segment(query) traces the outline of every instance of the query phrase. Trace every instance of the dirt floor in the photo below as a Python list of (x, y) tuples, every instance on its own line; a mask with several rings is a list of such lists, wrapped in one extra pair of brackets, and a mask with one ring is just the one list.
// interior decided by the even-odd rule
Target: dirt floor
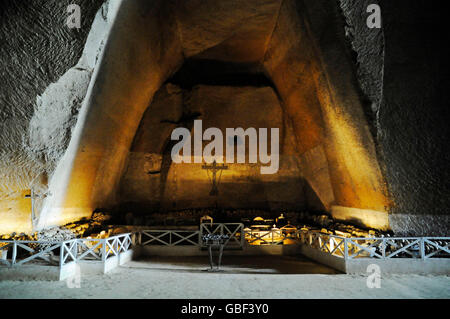
[(244, 298), (357, 298), (450, 298), (450, 276), (400, 275), (381, 275), (381, 288), (371, 288), (367, 286), (367, 275), (350, 275), (340, 274), (334, 270), (306, 259), (297, 257), (249, 256), (224, 256), (222, 272), (211, 272), (205, 271), (209, 266), (207, 257), (172, 257), (143, 259), (130, 262), (105, 275), (89, 275), (81, 273), (80, 280), (55, 282), (47, 281), (0, 281), (0, 298), (162, 298), (166, 299), (177, 298), (229, 298), (233, 299)]

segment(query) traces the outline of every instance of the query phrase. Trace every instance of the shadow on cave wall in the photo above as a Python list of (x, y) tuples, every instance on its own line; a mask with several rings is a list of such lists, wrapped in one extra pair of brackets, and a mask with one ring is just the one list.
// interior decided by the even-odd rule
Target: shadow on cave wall
[[(159, 197), (160, 199), (164, 198), (165, 191), (169, 172), (172, 162), (171, 154), (172, 148), (179, 142), (176, 140), (171, 140), (171, 136), (168, 136), (164, 144), (162, 152), (162, 159), (160, 175), (160, 184)], [(185, 112), (180, 119), (172, 124), (177, 124), (177, 127), (187, 128), (188, 130), (192, 130), (194, 124), (194, 120), (198, 119), (202, 115), (197, 112)], [(161, 204), (161, 200), (158, 203), (157, 211), (160, 211), (162, 209)]]

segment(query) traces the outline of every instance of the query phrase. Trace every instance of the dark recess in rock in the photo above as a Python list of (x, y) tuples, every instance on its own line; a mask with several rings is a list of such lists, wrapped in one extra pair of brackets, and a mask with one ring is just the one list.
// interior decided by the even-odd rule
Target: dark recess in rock
[(193, 86), (201, 84), (204, 85), (227, 86), (253, 86), (260, 87), (269, 86), (274, 88), (273, 84), (263, 72), (261, 65), (253, 63), (242, 63), (224, 62), (215, 60), (193, 59), (188, 59), (183, 65), (167, 82), (175, 84), (179, 86), (183, 89), (192, 89)]

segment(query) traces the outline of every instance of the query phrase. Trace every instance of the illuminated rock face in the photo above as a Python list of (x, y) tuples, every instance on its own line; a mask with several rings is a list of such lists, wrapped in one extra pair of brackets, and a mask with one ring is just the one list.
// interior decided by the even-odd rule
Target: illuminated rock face
[[(227, 163), (228, 169), (221, 172), (217, 203), (220, 207), (241, 208), (292, 209), (306, 209), (323, 210), (324, 206), (316, 199), (317, 195), (309, 193), (305, 188), (310, 187), (302, 174), (299, 159), (294, 150), (291, 122), (285, 117), (279, 100), (271, 87), (232, 87), (199, 85), (190, 90), (182, 90), (170, 84), (159, 91), (143, 117), (130, 152), (128, 166), (121, 183), (121, 202), (125, 203), (124, 208), (163, 210), (210, 207), (215, 206), (216, 197), (209, 195), (211, 188), (211, 172), (202, 169), (202, 164), (194, 163), (182, 163), (178, 164), (171, 162), (170, 153), (173, 143), (169, 143), (172, 131), (183, 114), (196, 114), (195, 118), (202, 120), (203, 130), (212, 127), (219, 128), (224, 134), (227, 128), (280, 128), (280, 166), (278, 172), (272, 175), (261, 175), (260, 170), (260, 163), (252, 164), (232, 163)], [(194, 117), (189, 118), (179, 125), (192, 129)], [(321, 186), (332, 191), (328, 176), (327, 183)], [(318, 169), (327, 169), (325, 160)], [(248, 155), (249, 145), (246, 141), (246, 152)], [(225, 146), (231, 141), (224, 141)], [(204, 147), (209, 142), (204, 141)]]
[[(409, 229), (422, 233), (433, 228), (423, 226), (423, 218), (414, 218), (412, 214), (426, 214), (433, 205), (432, 214), (446, 216), (442, 212), (448, 201), (439, 181), (442, 166), (424, 153), (423, 142), (429, 139), (440, 141), (432, 125), (439, 112), (427, 122), (431, 124), (416, 132), (402, 117), (403, 112), (420, 122), (421, 109), (411, 113), (407, 94), (420, 92), (420, 84), (413, 89), (400, 85), (399, 89), (391, 83), (406, 83), (410, 74), (399, 67), (395, 59), (404, 55), (392, 50), (386, 53), (388, 68), (382, 93), (383, 33), (378, 30), (367, 31), (359, 20), (365, 11), (358, 6), (364, 1), (340, 0), (341, 9), (336, 2), (305, 0), (198, 1), (194, 0), (128, 1), (116, 0), (100, 9), (85, 47), (85, 54), (75, 67), (87, 34), (86, 26), (78, 36), (69, 33), (48, 41), (62, 43), (51, 47), (63, 48), (65, 42), (76, 43), (67, 56), (43, 49), (41, 65), (26, 65), (27, 70), (16, 70), (1, 82), (15, 84), (0, 97), (6, 106), (1, 111), (0, 196), (1, 232), (30, 230), (30, 199), (24, 197), (31, 188), (48, 197), (37, 200), (39, 227), (64, 223), (90, 215), (96, 208), (111, 208), (129, 202), (146, 207), (178, 208), (211, 204), (205, 172), (185, 164), (164, 166), (165, 147), (168, 135), (187, 106), (200, 113), (209, 125), (226, 126), (232, 121), (226, 116), (220, 117), (219, 106), (232, 109), (245, 104), (241, 126), (278, 125), (283, 128), (283, 160), (279, 174), (270, 178), (259, 175), (249, 166), (234, 167), (223, 173), (221, 189), (225, 206), (264, 206), (275, 209), (283, 206), (320, 208), (377, 228)], [(180, 88), (164, 85), (183, 65), (196, 60), (208, 60), (236, 64), (250, 73), (263, 74), (271, 86), (247, 87), (246, 81), (236, 87), (203, 85), (196, 88)], [(389, 35), (387, 48), (394, 48), (400, 40), (393, 13), (385, 12)], [(354, 65), (345, 36), (343, 13), (355, 36), (351, 41), (358, 54), (359, 69)], [(89, 6), (82, 5), (84, 16), (83, 23), (90, 23), (102, 1), (98, 1)], [(25, 87), (30, 74), (36, 74), (39, 90)], [(55, 15), (47, 8), (31, 8), (44, 18)], [(23, 32), (30, 43), (34, 41), (27, 29), (7, 26), (16, 32)], [(35, 60), (36, 53), (23, 56), (19, 55), (24, 64)], [(258, 100), (265, 109), (250, 113), (255, 104)], [(37, 95), (42, 96), (33, 111), (32, 103)], [(59, 78), (58, 82), (43, 93), (43, 88)], [(396, 69), (404, 76), (402, 81), (396, 81)], [(386, 225), (388, 211), (396, 214)], [(53, 10), (60, 10), (64, 2), (58, 1)], [(50, 36), (58, 31), (37, 30)], [(417, 145), (412, 143), (419, 134), (422, 142)], [(198, 186), (195, 191), (186, 186), (192, 182)], [(19, 45), (12, 43), (9, 51), (14, 52)], [(1, 59), (12, 65), (15, 54), (11, 59)], [(42, 80), (43, 74), (52, 74), (50, 78)], [(361, 96), (359, 84), (367, 96)]]
[[(0, 233), (30, 231), (32, 227), (31, 218), (31, 199), (26, 197), (32, 187), (37, 194), (46, 194), (49, 177), (64, 153), (70, 140), (70, 132), (76, 122), (77, 112), (86, 93), (85, 89), (89, 83), (91, 69), (72, 70), (65, 74), (71, 68), (76, 65), (82, 55), (90, 29), (97, 12), (100, 20), (106, 23), (99, 10), (104, 0), (85, 1), (79, 0), (69, 1), (49, 0), (44, 3), (10, 0), (0, 1), (1, 20), (0, 35), (2, 42), (0, 49), (0, 229)], [(65, 20), (68, 3), (80, 4), (83, 14), (81, 30), (71, 30), (61, 25)], [(53, 104), (42, 105), (39, 98), (53, 81), (53, 91), (60, 94), (49, 99)], [(36, 197), (35, 204), (38, 208), (42, 206), (42, 200)], [(101, 28), (91, 33), (101, 32)]]
[[(96, 208), (111, 208), (123, 201), (119, 195), (120, 184), (127, 166), (128, 156), (140, 122), (156, 91), (183, 63), (185, 58), (205, 59), (259, 66), (274, 84), (280, 98), (270, 89), (259, 88), (248, 97), (238, 90), (236, 94), (206, 87), (191, 91), (190, 106), (205, 116), (205, 120), (220, 127), (235, 127), (236, 119), (241, 119), (243, 127), (283, 127), (283, 157), (279, 174), (269, 177), (260, 177), (251, 167), (233, 167), (223, 175), (223, 191), (239, 187), (241, 191), (225, 193), (224, 201), (233, 206), (268, 206), (273, 208), (319, 206), (330, 211), (332, 204), (385, 211), (386, 202), (381, 184), (382, 178), (372, 148), (372, 140), (365, 130), (366, 125), (358, 98), (354, 96), (357, 88), (351, 83), (351, 67), (343, 68), (348, 78), (335, 79), (319, 57), (324, 54), (311, 40), (296, 2), (292, 1), (250, 1), (246, 4), (187, 1), (177, 1), (176, 6), (166, 1), (124, 1), (116, 3), (117, 10), (104, 53), (99, 59), (64, 156), (59, 162), (49, 181), (49, 191), (40, 211), (39, 228), (87, 216)], [(189, 169), (189, 175), (182, 166), (160, 167), (167, 175), (152, 187), (157, 188), (144, 202), (154, 202), (166, 207), (179, 205), (183, 208), (197, 202), (209, 185), (206, 179), (198, 181), (199, 189), (197, 194), (193, 194), (187, 185), (199, 175), (194, 168)], [(154, 137), (153, 150), (144, 161), (144, 167), (149, 167), (149, 178), (156, 179), (158, 162), (160, 142)], [(215, 104), (226, 106), (234, 116), (227, 114), (220, 119), (214, 109)], [(315, 204), (309, 204), (304, 193), (307, 186), (317, 199)], [(164, 141), (167, 128), (150, 119)], [(235, 104), (226, 100), (226, 95), (241, 97)], [(345, 101), (339, 99), (343, 90), (352, 98)], [(341, 108), (342, 119), (332, 112)], [(331, 87), (323, 87), (324, 78), (331, 83)], [(356, 171), (355, 162), (364, 166)], [(342, 79), (344, 83), (343, 89), (337, 85)], [(246, 105), (237, 112), (240, 103)], [(206, 205), (211, 200), (203, 197)], [(256, 106), (263, 109), (255, 113)]]

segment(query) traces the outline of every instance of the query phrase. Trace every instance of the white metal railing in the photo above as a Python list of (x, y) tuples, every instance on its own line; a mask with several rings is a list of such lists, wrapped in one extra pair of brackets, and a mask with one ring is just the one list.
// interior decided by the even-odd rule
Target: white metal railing
[(142, 245), (161, 245), (170, 246), (193, 245), (198, 246), (199, 242), (198, 243), (199, 231), (197, 230), (193, 231), (187, 230), (141, 230), (136, 233), (137, 237), (137, 244)]
[(66, 248), (65, 242), (34, 241), (0, 240), (0, 250), (1, 254), (0, 263), (7, 266), (19, 266), (34, 260), (40, 260), (52, 265), (58, 265), (60, 261), (57, 257), (59, 251), (59, 255), (63, 255)]
[(232, 247), (242, 247), (246, 239), (250, 245), (259, 240), (259, 244), (270, 245), (282, 244), (287, 238), (334, 256), (347, 259), (368, 258), (388, 259), (393, 258), (418, 258), (422, 259), (445, 258), (450, 258), (450, 237), (382, 237), (350, 238), (317, 232), (309, 231), (299, 231), (291, 233), (286, 233), (275, 230), (254, 232), (250, 231), (244, 231), (243, 224), (236, 223), (226, 224), (213, 224), (205, 223), (200, 225), (200, 230), (191, 231), (149, 230), (142, 231), (132, 234), (123, 234), (103, 239), (75, 239), (61, 242), (0, 240), (0, 264), (11, 267), (23, 265), (36, 260), (43, 261), (48, 264), (62, 266), (71, 262), (95, 260), (103, 261), (127, 251), (134, 245), (150, 245), (154, 244), (171, 246), (190, 245), (202, 247), (202, 236), (208, 234), (228, 235), (227, 244)]
[(202, 223), (199, 230), (141, 230), (136, 233), (136, 244), (146, 246), (152, 245), (173, 246), (194, 246), (203, 247), (202, 239), (203, 235), (211, 234), (224, 235), (228, 235), (229, 238), (225, 241), (224, 245), (229, 247), (237, 247), (242, 248), (244, 239), (242, 235), (243, 233), (243, 224), (239, 223)]
[(58, 265), (61, 267), (70, 262), (85, 260), (99, 260), (104, 261), (108, 258), (129, 250), (132, 245), (132, 234), (128, 233), (114, 236), (102, 239), (88, 239), (84, 238), (78, 239), (74, 239), (60, 242), (42, 241), (28, 241), (0, 240), (0, 265), (5, 265), (10, 267), (19, 266), (34, 260), (43, 261), (50, 265)]
[(231, 248), (242, 249), (246, 240), (249, 245), (277, 245), (286, 244), (286, 240), (290, 240), (290, 243), (299, 241), (298, 231), (286, 231), (282, 229), (276, 230), (273, 229), (265, 231), (261, 230), (255, 230), (245, 231), (243, 223), (202, 223), (199, 230), (141, 230), (136, 233), (137, 244), (147, 246), (147, 245), (178, 246), (195, 245), (193, 246), (204, 247), (201, 238), (205, 235), (209, 234), (214, 235), (227, 235), (228, 237), (224, 244), (229, 249)]
[(228, 239), (224, 241), (224, 246), (228, 246), (228, 248), (233, 247), (242, 249), (243, 247), (245, 238), (243, 229), (244, 225), (241, 223), (201, 223), (200, 226), (200, 230), (199, 245), (203, 246), (201, 239), (203, 235), (211, 234), (214, 235), (227, 235)]
[(286, 244), (286, 241), (289, 241), (291, 243), (295, 243), (299, 240), (297, 231), (293, 232), (286, 232), (281, 229), (271, 229), (269, 230), (255, 230), (245, 231), (245, 238), (250, 245), (281, 245)]
[(450, 258), (450, 237), (378, 237), (356, 238), (349, 238), (333, 235), (316, 232), (307, 231), (305, 232), (299, 232), (300, 242), (303, 244), (334, 256), (347, 259), (366, 258), (377, 258), (381, 259), (396, 258), (418, 258), (422, 259), (439, 258)]
[(84, 260), (101, 260), (103, 261), (112, 256), (116, 256), (123, 252), (128, 251), (132, 245), (132, 234), (128, 233), (114, 236), (103, 239), (77, 239), (78, 250), (77, 261)]

